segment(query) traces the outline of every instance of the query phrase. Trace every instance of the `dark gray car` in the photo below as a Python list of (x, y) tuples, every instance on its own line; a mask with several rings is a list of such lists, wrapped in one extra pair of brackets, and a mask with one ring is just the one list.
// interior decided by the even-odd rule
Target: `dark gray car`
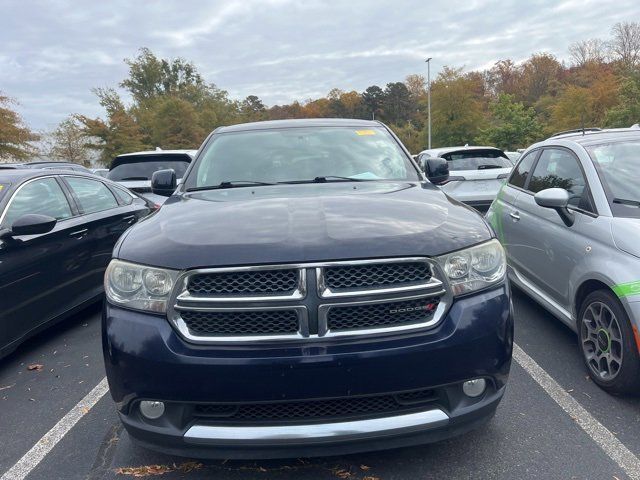
[(614, 393), (640, 393), (640, 241), (640, 128), (576, 132), (557, 135), (532, 146), (525, 152), (488, 212), (487, 217), (506, 249), (509, 275), (512, 281), (578, 333), (580, 349), (592, 379), (603, 388)]

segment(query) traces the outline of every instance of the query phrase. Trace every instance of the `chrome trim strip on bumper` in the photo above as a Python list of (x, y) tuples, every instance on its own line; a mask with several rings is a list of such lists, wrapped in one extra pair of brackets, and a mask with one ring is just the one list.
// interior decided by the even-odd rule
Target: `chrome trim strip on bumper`
[(331, 441), (336, 442), (360, 439), (375, 436), (395, 435), (415, 431), (437, 428), (448, 424), (449, 416), (439, 408), (426, 411), (396, 416), (363, 420), (318, 424), (275, 426), (242, 426), (202, 425), (196, 424), (190, 427), (184, 435), (185, 442), (195, 444), (224, 444), (231, 445), (264, 444), (268, 445), (293, 443), (298, 444), (306, 444), (321, 443)]

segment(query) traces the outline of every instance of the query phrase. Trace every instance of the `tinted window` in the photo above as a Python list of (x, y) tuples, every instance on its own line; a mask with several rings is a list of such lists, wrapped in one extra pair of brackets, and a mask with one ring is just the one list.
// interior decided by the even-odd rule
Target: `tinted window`
[[(150, 180), (155, 171), (169, 169), (173, 169), (176, 173), (176, 178), (182, 178), (189, 165), (189, 162), (184, 155), (177, 156), (173, 155), (166, 158), (161, 158), (146, 156), (138, 161), (133, 157), (127, 159), (127, 163), (120, 164), (111, 169), (106, 177), (115, 181), (140, 180), (138, 181)], [(152, 160), (150, 158), (158, 158)], [(184, 160), (179, 159), (184, 158)]]
[(569, 204), (576, 207), (588, 209), (584, 202), (588, 202), (586, 188), (586, 182), (578, 161), (572, 154), (567, 151), (558, 149), (545, 149), (542, 153), (537, 163), (527, 189), (534, 193), (550, 188), (561, 188), (567, 190), (570, 194), (570, 199)]
[(623, 141), (588, 147), (587, 149), (595, 165), (607, 196), (614, 216), (637, 218), (640, 217), (640, 210), (637, 202), (640, 202), (640, 162), (640, 140), (625, 140)]
[(39, 214), (49, 216), (60, 220), (68, 218), (72, 216), (71, 209), (66, 197), (56, 180), (53, 178), (43, 178), (29, 182), (19, 189), (10, 202), (2, 225), (10, 226), (16, 220), (23, 215), (28, 214)]
[(508, 182), (510, 185), (521, 188), (524, 188), (527, 178), (530, 172), (538, 152), (536, 151), (532, 151), (525, 156), (519, 163), (515, 168)]
[(225, 181), (258, 181), (267, 182), (312, 181), (317, 177), (341, 176), (364, 180), (394, 179), (419, 180), (419, 175), (399, 145), (384, 128), (372, 127), (361, 128), (347, 127), (302, 127), (298, 128), (249, 131), (217, 135), (207, 146), (205, 151), (200, 155), (197, 167), (187, 181), (187, 187), (215, 186)]
[(76, 177), (67, 177), (66, 179), (76, 196), (82, 213), (87, 214), (117, 207), (118, 204), (114, 196), (108, 188), (101, 182), (89, 179)]
[(479, 170), (489, 168), (511, 168), (513, 165), (499, 150), (470, 150), (468, 151), (461, 151), (444, 154), (441, 156), (449, 161), (449, 169), (454, 171), (458, 170)]
[(122, 189), (118, 188), (114, 188), (115, 193), (118, 198), (123, 204), (128, 205), (132, 203), (134, 197), (128, 192)]

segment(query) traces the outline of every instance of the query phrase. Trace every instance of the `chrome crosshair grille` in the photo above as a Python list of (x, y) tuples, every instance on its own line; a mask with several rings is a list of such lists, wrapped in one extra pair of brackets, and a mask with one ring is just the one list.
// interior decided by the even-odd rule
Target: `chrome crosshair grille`
[(189, 270), (181, 274), (176, 283), (168, 314), (170, 320), (185, 339), (197, 343), (303, 340), (317, 340), (330, 337), (377, 335), (434, 327), (443, 317), (451, 301), (451, 295), (436, 264), (425, 257), (414, 258), (361, 260), (306, 264), (238, 267)]

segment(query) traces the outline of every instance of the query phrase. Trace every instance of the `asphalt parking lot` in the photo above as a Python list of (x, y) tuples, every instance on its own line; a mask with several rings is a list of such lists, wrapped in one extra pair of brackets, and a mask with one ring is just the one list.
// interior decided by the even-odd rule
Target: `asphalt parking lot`
[(374, 480), (426, 478), (480, 478), (505, 479), (520, 478), (613, 479), (640, 478), (640, 399), (611, 397), (590, 381), (577, 353), (574, 334), (517, 290), (514, 297), (516, 316), (516, 352), (507, 394), (496, 415), (487, 428), (459, 438), (433, 445), (340, 457), (278, 461), (201, 461), (163, 456), (133, 445), (119, 424), (112, 401), (101, 382), (104, 377), (100, 339), (100, 307), (96, 306), (63, 322), (26, 343), (15, 353), (0, 363), (0, 480), (18, 478), (41, 479), (110, 479), (164, 472), (161, 478), (288, 479), (293, 478)]

